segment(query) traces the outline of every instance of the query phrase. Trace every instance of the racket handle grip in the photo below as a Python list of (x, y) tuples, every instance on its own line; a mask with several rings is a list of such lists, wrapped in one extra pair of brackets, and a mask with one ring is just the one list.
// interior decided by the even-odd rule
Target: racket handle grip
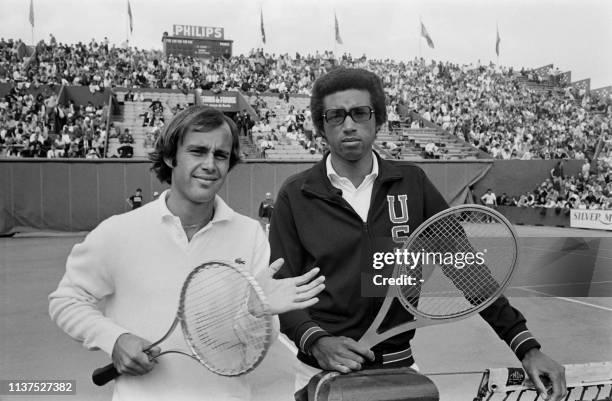
[(121, 375), (116, 369), (112, 362), (109, 364), (95, 370), (92, 375), (92, 380), (95, 385), (102, 386), (106, 384)]

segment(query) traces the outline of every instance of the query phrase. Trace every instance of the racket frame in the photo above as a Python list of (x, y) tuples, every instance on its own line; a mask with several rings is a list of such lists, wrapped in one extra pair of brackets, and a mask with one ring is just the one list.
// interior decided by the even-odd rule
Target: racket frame
[[(495, 301), (503, 292), (510, 282), (520, 258), (520, 251), (517, 234), (513, 226), (502, 214), (495, 210), (481, 205), (470, 204), (454, 206), (439, 212), (429, 218), (416, 229), (403, 244), (402, 250), (407, 248), (417, 239), (420, 234), (432, 224), (448, 215), (463, 212), (477, 212), (490, 215), (505, 225), (510, 231), (516, 252), (511, 266), (496, 292), (486, 301), (474, 308), (448, 316), (429, 316), (420, 312), (402, 297), (398, 286), (390, 286), (383, 302), (374, 320), (358, 342), (370, 348), (390, 338), (400, 334), (420, 327), (452, 322), (466, 318), (483, 310)], [(392, 303), (395, 298), (417, 319), (394, 326), (381, 334), (377, 331), (387, 315)], [(395, 278), (400, 272), (400, 267), (396, 264), (393, 274)]]
[[(237, 376), (245, 374), (251, 371), (257, 367), (265, 357), (273, 340), (273, 317), (270, 313), (269, 304), (264, 292), (259, 285), (255, 278), (235, 263), (230, 263), (226, 261), (215, 260), (205, 263), (192, 270), (186, 279), (182, 287), (176, 320), (180, 322), (184, 338), (192, 354), (184, 354), (190, 356), (202, 364), (211, 371), (217, 374), (225, 376)], [(197, 352), (192, 335), (185, 318), (184, 302), (189, 285), (189, 283), (199, 271), (206, 268), (210, 264), (224, 264), (232, 267), (243, 276), (259, 299), (263, 309), (257, 317), (257, 318), (266, 320), (270, 330), (266, 330), (264, 342), (264, 349), (261, 353), (256, 361), (248, 368), (238, 372), (223, 370), (208, 363), (205, 358)], [(177, 326), (175, 321), (174, 326)], [(176, 350), (171, 351), (176, 352)], [(182, 351), (177, 352), (182, 353)]]

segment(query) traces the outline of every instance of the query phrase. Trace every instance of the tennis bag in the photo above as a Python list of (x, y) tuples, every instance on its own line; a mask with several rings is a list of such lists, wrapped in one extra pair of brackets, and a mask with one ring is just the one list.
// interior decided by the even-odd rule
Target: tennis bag
[(379, 369), (366, 370), (344, 374), (336, 372), (322, 372), (312, 378), (307, 386), (308, 394), (308, 401), (439, 401), (439, 392), (434, 383), (427, 377), (408, 367), (401, 368)]

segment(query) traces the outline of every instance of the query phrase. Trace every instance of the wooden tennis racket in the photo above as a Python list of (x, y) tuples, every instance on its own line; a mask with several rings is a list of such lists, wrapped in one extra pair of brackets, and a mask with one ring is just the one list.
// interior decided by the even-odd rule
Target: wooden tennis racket
[[(254, 278), (236, 263), (231, 263), (224, 261), (212, 261), (200, 265), (190, 272), (182, 286), (177, 314), (169, 329), (163, 337), (144, 350), (146, 352), (165, 341), (180, 324), (186, 344), (185, 349), (173, 349), (163, 350), (156, 358), (164, 354), (175, 353), (193, 358), (214, 373), (225, 376), (236, 376), (244, 374), (252, 370), (263, 360), (272, 342), (273, 320), (264, 293)], [(112, 364), (95, 370), (92, 376), (93, 383), (101, 386), (121, 375)]]

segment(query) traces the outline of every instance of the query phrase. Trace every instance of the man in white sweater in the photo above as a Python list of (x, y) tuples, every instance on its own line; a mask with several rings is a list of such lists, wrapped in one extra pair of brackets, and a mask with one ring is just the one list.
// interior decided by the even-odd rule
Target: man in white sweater
[[(157, 200), (125, 214), (114, 216), (104, 221), (73, 249), (67, 260), (66, 272), (57, 289), (50, 296), (50, 316), (65, 332), (91, 350), (101, 349), (111, 356), (116, 369), (123, 375), (116, 380), (113, 401), (168, 400), (249, 400), (250, 387), (243, 377), (224, 377), (213, 374), (191, 359), (178, 355), (165, 355), (158, 360), (153, 359), (161, 351), (156, 347), (148, 352), (142, 351), (154, 341), (162, 337), (175, 316), (182, 284), (190, 270), (206, 261), (242, 259), (260, 284), (266, 294), (273, 314), (308, 307), (317, 302), (316, 295), (324, 288), (323, 277), (315, 278), (318, 268), (296, 279), (275, 280), (271, 276), (283, 265), (281, 258), (268, 267), (270, 252), (266, 236), (258, 222), (235, 212), (217, 195), (229, 171), (239, 160), (238, 131), (233, 121), (215, 109), (194, 105), (175, 116), (159, 139), (151, 158), (157, 177), (171, 186)], [(162, 344), (166, 348), (185, 348), (185, 342), (179, 329)], [(104, 309), (97, 305), (104, 300)]]

